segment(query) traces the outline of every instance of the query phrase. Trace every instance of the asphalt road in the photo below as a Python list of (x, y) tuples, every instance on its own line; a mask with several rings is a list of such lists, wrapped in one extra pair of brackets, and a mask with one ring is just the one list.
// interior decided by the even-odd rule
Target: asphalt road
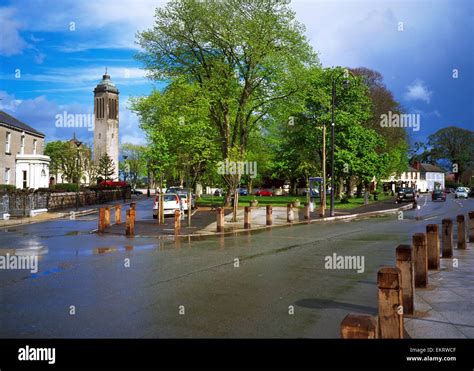
[[(339, 338), (339, 325), (343, 317), (350, 312), (376, 314), (376, 272), (381, 265), (394, 265), (396, 245), (410, 242), (413, 233), (424, 231), (427, 223), (441, 223), (441, 219), (474, 210), (474, 199), (456, 201), (450, 195), (447, 201), (434, 203), (426, 197), (420, 197), (420, 210), (406, 211), (401, 219), (396, 215), (352, 221), (329, 222), (278, 228), (251, 234), (175, 241), (171, 238), (127, 238), (123, 236), (100, 236), (89, 232), (97, 226), (97, 216), (82, 217), (75, 220), (59, 220), (0, 230), (0, 253), (36, 254), (40, 256), (38, 274), (23, 270), (0, 270), (0, 338), (35, 338), (144, 337), (161, 338), (178, 337), (325, 338)], [(339, 255), (364, 257), (364, 272), (325, 269), (325, 256)], [(149, 206), (146, 199), (138, 204), (138, 216), (148, 217)]]

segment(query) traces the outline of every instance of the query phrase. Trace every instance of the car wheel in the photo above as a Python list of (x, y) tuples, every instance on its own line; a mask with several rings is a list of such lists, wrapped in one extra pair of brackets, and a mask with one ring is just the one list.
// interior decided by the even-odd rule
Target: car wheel
[(153, 214), (153, 219), (157, 219), (157, 215)]

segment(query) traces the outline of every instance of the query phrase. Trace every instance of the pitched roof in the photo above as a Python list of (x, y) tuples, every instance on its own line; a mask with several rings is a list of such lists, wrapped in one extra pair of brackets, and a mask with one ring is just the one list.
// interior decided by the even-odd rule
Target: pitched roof
[(438, 172), (443, 173), (446, 172), (442, 169), (434, 165), (425, 163), (421, 163), (420, 166), (420, 170), (426, 172)]
[(30, 126), (22, 122), (3, 111), (0, 111), (0, 124), (4, 124), (7, 126), (15, 128), (19, 130), (31, 133), (38, 136), (44, 137), (45, 135), (42, 133), (36, 130)]

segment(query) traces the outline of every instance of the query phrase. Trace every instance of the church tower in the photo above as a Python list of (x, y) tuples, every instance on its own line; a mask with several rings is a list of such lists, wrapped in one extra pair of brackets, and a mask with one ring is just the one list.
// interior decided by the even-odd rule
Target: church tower
[(106, 71), (101, 80), (94, 90), (94, 158), (96, 162), (106, 152), (114, 162), (115, 170), (112, 179), (118, 181), (118, 169), (119, 163), (118, 159), (119, 149), (119, 91), (108, 75)]

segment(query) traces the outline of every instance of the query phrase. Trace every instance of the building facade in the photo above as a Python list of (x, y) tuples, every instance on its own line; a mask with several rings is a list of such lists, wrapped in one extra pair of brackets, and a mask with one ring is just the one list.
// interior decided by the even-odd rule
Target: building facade
[(421, 192), (431, 192), (435, 189), (445, 189), (445, 174), (442, 169), (434, 165), (415, 162), (407, 171), (400, 174), (401, 175), (394, 174), (388, 179), (382, 181), (384, 184), (386, 190), (396, 191), (397, 188), (402, 188), (404, 187), (413, 188)]
[(119, 172), (119, 163), (118, 159), (119, 151), (119, 91), (106, 72), (103, 76), (102, 82), (101, 80), (94, 90), (94, 158), (96, 163), (104, 153), (107, 153), (114, 163), (114, 173), (111, 180), (118, 180)]
[(40, 188), (44, 188), (49, 186), (49, 166), (50, 158), (43, 155), (44, 147), (44, 140), (45, 136), (30, 126), (18, 120), (5, 112), (0, 111), (0, 184), (6, 184), (15, 186), (22, 189), (31, 188), (35, 189)]

